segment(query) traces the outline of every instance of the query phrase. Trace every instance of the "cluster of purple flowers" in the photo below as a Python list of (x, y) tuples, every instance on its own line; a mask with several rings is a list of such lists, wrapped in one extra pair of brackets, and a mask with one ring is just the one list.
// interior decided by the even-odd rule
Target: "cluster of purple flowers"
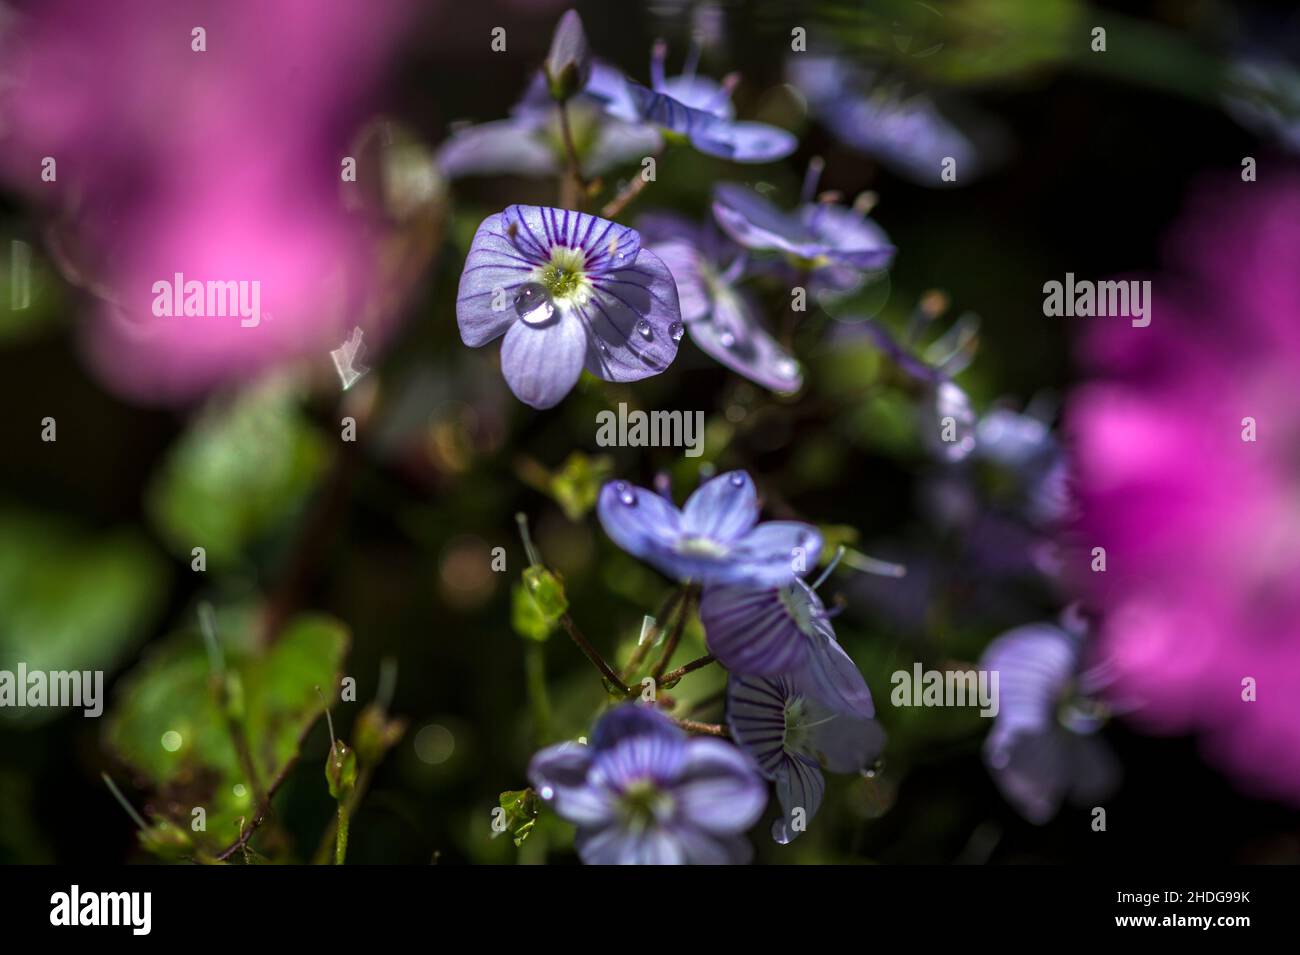
[[(504, 335), (501, 371), (519, 399), (538, 409), (554, 406), (571, 390), (584, 369), (600, 378), (624, 383), (660, 373), (672, 362), (684, 333), (718, 362), (773, 392), (793, 393), (803, 385), (800, 364), (765, 328), (757, 298), (742, 282), (755, 275), (784, 274), (819, 295), (839, 295), (858, 289), (867, 274), (887, 269), (895, 253), (882, 229), (868, 218), (865, 209), (813, 201), (821, 162), (814, 161), (798, 209), (786, 214), (746, 185), (717, 184), (711, 222), (702, 225), (668, 214), (646, 214), (636, 230), (571, 209), (512, 206), (483, 220), (470, 246), (458, 296), (457, 317), (463, 342), (476, 348)], [(736, 77), (716, 81), (698, 74), (699, 48), (693, 49), (681, 75), (666, 76), (666, 45), (655, 44), (647, 87), (592, 57), (579, 17), (571, 11), (560, 20), (548, 59), (508, 118), (458, 130), (438, 153), (439, 168), (449, 177), (476, 174), (563, 175), (572, 149), (580, 176), (596, 175), (627, 161), (657, 153), (665, 143), (684, 142), (703, 154), (738, 163), (763, 163), (787, 157), (798, 145), (792, 133), (767, 124), (737, 119), (730, 99)]]
[[(785, 844), (804, 831), (821, 806), (825, 771), (850, 774), (868, 769), (879, 756), (885, 742), (866, 682), (836, 639), (826, 608), (803, 577), (818, 562), (823, 540), (815, 527), (796, 521), (759, 521), (758, 493), (748, 473), (736, 471), (715, 476), (700, 486), (680, 509), (662, 494), (621, 481), (609, 482), (600, 493), (597, 516), (614, 543), (678, 581), (702, 587), (700, 614), (709, 650), (728, 671), (727, 722), (734, 745), (711, 739), (682, 742), (680, 730), (653, 707), (627, 703), (602, 718), (591, 746), (567, 743), (541, 751), (529, 774), (539, 793), (578, 828), (578, 850), (584, 861), (744, 861), (751, 849), (733, 837), (756, 822), (766, 803), (765, 780), (774, 784), (781, 812), (771, 828), (774, 839)], [(701, 788), (713, 790), (718, 802), (693, 798)]]
[[(770, 827), (773, 840), (786, 845), (805, 831), (824, 801), (825, 773), (868, 773), (886, 744), (866, 681), (839, 641), (817, 589), (835, 567), (834, 559), (812, 584), (804, 579), (821, 563), (823, 540), (816, 527), (799, 521), (759, 521), (759, 493), (748, 473), (737, 470), (707, 479), (679, 509), (666, 493), (615, 480), (601, 488), (597, 517), (613, 542), (696, 594), (708, 652), (727, 672), (725, 739), (689, 735), (655, 703), (620, 703), (600, 717), (590, 741), (565, 742), (537, 752), (528, 771), (532, 786), (555, 813), (576, 826), (576, 850), (587, 863), (739, 863), (753, 854), (746, 832), (763, 816), (772, 785), (780, 808)], [(518, 398), (536, 408), (553, 407), (573, 388), (584, 370), (605, 380), (627, 383), (663, 372), (686, 336), (725, 367), (776, 393), (795, 393), (804, 385), (801, 364), (765, 325), (759, 298), (747, 279), (777, 276), (828, 306), (847, 300), (894, 263), (895, 247), (868, 214), (875, 199), (866, 194), (849, 206), (817, 191), (823, 162), (813, 159), (793, 209), (737, 181), (715, 183), (707, 223), (660, 211), (640, 215), (636, 229), (575, 209), (513, 205), (486, 218), (476, 232), (462, 274), (456, 312), (463, 341), (475, 348), (502, 336), (502, 374)], [(680, 76), (666, 76), (667, 47), (654, 45), (648, 87), (593, 58), (577, 15), (563, 16), (547, 60), (508, 119), (458, 130), (438, 156), (443, 173), (593, 176), (677, 142), (736, 164), (770, 162), (792, 154), (797, 140), (783, 129), (737, 119), (730, 100), (735, 78), (715, 81), (698, 74), (699, 49), (693, 49)], [(984, 665), (1000, 672), (1007, 698), (985, 749), (987, 765), (1009, 802), (1035, 823), (1050, 818), (1064, 799), (1084, 797), (1107, 787), (1114, 776), (1108, 751), (1092, 735), (1102, 719), (1090, 706), (1080, 632), (1044, 624), (1012, 631), (991, 644)], [(973, 145), (924, 98), (906, 98), (830, 57), (808, 57), (791, 72), (813, 111), (835, 134), (911, 178), (931, 184), (946, 157), (970, 172), (979, 165)], [(865, 335), (922, 397), (927, 417), (953, 424), (956, 434), (931, 448), (947, 468), (960, 469), (986, 433), (989, 455), (1046, 462), (1042, 473), (1058, 474), (1054, 443), (1006, 419), (980, 423), (954, 376), (970, 362), (976, 339), (973, 315), (923, 349), (919, 333), (938, 313), (925, 302), (900, 337), (869, 318), (844, 324), (842, 334)]]

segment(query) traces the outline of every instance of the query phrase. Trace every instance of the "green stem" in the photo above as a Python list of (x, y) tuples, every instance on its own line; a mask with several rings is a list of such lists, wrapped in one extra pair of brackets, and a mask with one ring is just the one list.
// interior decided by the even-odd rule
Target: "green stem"
[(346, 855), (349, 831), (349, 813), (346, 800), (339, 802), (338, 807), (334, 864), (343, 865)]
[(580, 195), (585, 191), (585, 182), (581, 174), (579, 158), (572, 134), (567, 106), (563, 100), (557, 104), (562, 138), (567, 158), (567, 167), (561, 178), (560, 191), (560, 204), (563, 209), (578, 209)]
[(525, 660), (526, 678), (526, 685), (533, 711), (536, 739), (539, 746), (544, 744), (550, 738), (551, 716), (551, 708), (546, 684), (545, 671), (544, 644), (532, 642), (527, 647)]

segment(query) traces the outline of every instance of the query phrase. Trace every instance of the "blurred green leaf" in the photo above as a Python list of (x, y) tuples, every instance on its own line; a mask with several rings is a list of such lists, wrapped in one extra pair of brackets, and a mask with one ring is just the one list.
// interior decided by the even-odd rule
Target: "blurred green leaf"
[(526, 639), (540, 642), (548, 639), (554, 628), (554, 622), (547, 619), (525, 587), (520, 581), (512, 587), (511, 598), (511, 625), (518, 635)]
[(595, 505), (601, 487), (612, 474), (613, 466), (609, 457), (601, 455), (592, 457), (580, 452), (572, 452), (560, 469), (551, 476), (550, 493), (571, 521), (581, 520)]
[(171, 450), (148, 490), (147, 507), (155, 523), (176, 552), (188, 558), (195, 546), (205, 547), (209, 566), (230, 564), (281, 521), (289, 520), (306, 499), (328, 460), (327, 441), (312, 427), (296, 405), (292, 388), (284, 382), (273, 381), (231, 399), (213, 401)]
[[(20, 660), (31, 670), (110, 670), (133, 642), (143, 635), (166, 592), (168, 569), (165, 560), (140, 537), (124, 530), (90, 537), (61, 520), (12, 511), (0, 511), (0, 669), (14, 670)], [(59, 715), (58, 708), (5, 708), (0, 711), (0, 719), (38, 722)]]
[[(241, 819), (248, 823), (258, 814), (253, 783), (245, 772), (223, 709), (202, 639), (196, 630), (188, 630), (151, 649), (142, 663), (122, 681), (105, 730), (107, 743), (114, 754), (135, 773), (136, 783), (154, 791), (148, 807), (149, 814), (190, 831), (198, 848), (216, 853), (238, 840)], [(294, 619), (271, 648), (259, 648), (252, 637), (253, 626), (222, 627), (220, 640), (227, 673), (242, 686), (242, 723), (259, 785), (272, 793), (298, 754), (301, 739), (322, 713), (316, 687), (335, 686), (349, 639), (343, 626), (327, 617), (311, 615)], [(206, 831), (192, 832), (193, 809), (202, 807), (206, 814)]]

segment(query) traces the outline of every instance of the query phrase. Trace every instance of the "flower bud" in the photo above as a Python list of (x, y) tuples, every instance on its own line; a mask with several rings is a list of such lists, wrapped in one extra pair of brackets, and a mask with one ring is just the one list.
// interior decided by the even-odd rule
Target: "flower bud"
[(558, 100), (567, 100), (584, 88), (591, 76), (592, 62), (590, 50), (581, 20), (576, 11), (571, 9), (562, 16), (553, 36), (551, 46), (543, 67), (551, 96)]

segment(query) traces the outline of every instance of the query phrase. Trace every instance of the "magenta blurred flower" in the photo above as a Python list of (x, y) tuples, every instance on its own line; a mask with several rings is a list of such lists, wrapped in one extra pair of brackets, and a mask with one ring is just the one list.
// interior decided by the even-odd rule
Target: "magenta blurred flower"
[[(377, 238), (343, 207), (341, 174), (351, 138), (376, 106), (376, 81), (388, 66), (414, 6), (410, 0), (322, 4), (313, 0), (281, 0), (273, 5), (176, 0), (166, 4), (129, 0), (110, 4), (51, 0), (33, 6), (5, 38), (6, 82), (0, 107), (0, 172), (12, 186), (49, 205), (56, 219), (54, 251), (72, 278), (96, 294), (98, 312), (85, 328), (87, 351), (94, 366), (114, 389), (141, 400), (183, 400), (291, 357), (312, 354), (325, 361), (355, 325), (363, 327), (372, 350), (398, 303), (378, 273)], [(155, 282), (172, 283), (177, 273), (203, 286), (203, 307), (207, 307), (207, 283), (258, 282), (261, 297), (255, 323), (224, 315), (155, 314)], [(43, 157), (55, 160), (56, 180), (42, 181)]]
[(1072, 395), (1066, 419), (1077, 465), (1083, 569), (1096, 560), (1091, 549), (1105, 547), (1105, 573), (1085, 573), (1103, 617), (1099, 647), (1102, 662), (1112, 671), (1111, 700), (1152, 732), (1200, 734), (1207, 759), (1230, 772), (1243, 789), (1300, 804), (1300, 600), (1300, 406), (1294, 395), (1300, 368), (1300, 178), (1275, 186), (1226, 180), (1197, 195), (1170, 242), (1166, 272), (1154, 286), (1160, 304), (1150, 328), (1134, 328), (1121, 319), (1097, 319), (1084, 340), (1083, 356), (1096, 376)]

